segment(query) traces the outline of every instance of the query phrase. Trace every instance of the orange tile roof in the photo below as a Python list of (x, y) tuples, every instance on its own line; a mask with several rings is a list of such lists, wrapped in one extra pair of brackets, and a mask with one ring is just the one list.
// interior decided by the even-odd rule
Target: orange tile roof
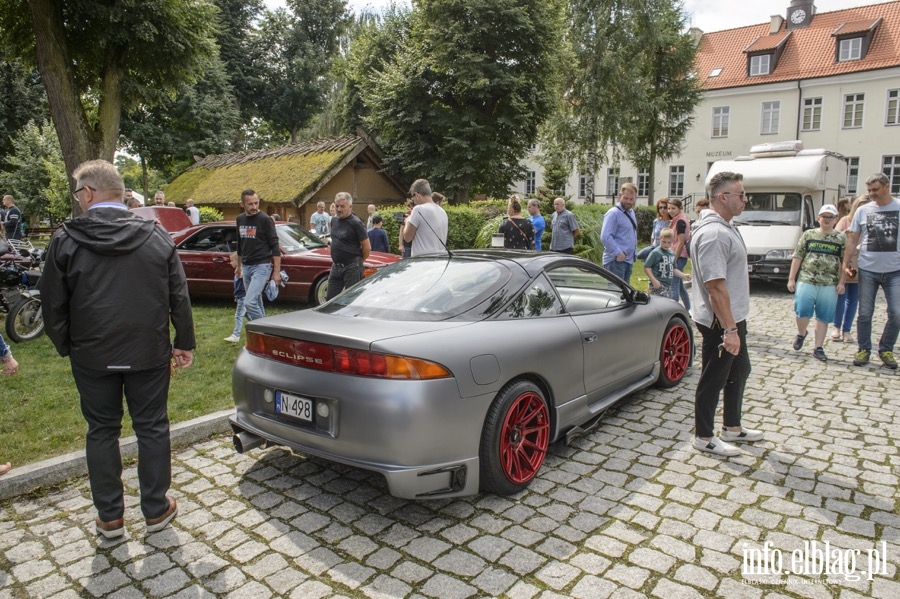
[(746, 53), (750, 53), (775, 49), (780, 45), (787, 41), (792, 32), (779, 31), (778, 33), (760, 38), (755, 41), (743, 51)]
[[(734, 29), (704, 34), (698, 47), (697, 66), (698, 79), (702, 89), (709, 90), (824, 77), (848, 73), (895, 67), (900, 66), (900, 0), (885, 3), (814, 14), (809, 27), (793, 29), (773, 72), (768, 75), (750, 77), (747, 73), (747, 50), (765, 40), (780, 40), (787, 27), (785, 22), (778, 33), (770, 36), (768, 22)], [(835, 62), (836, 35), (843, 36), (850, 32), (864, 32), (879, 18), (883, 19), (877, 28), (865, 58), (861, 60)], [(717, 68), (723, 69), (717, 77), (709, 77), (710, 73)]]

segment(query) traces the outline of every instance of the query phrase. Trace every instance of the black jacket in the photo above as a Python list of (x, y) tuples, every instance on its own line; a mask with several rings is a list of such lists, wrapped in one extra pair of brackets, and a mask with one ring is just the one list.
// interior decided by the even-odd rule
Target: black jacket
[(97, 207), (65, 224), (53, 237), (47, 251), (44, 268), (39, 284), (46, 331), (61, 356), (68, 356), (79, 366), (99, 370), (136, 371), (159, 367), (171, 359), (172, 349), (169, 334), (169, 319), (175, 327), (175, 349), (192, 350), (195, 346), (192, 312), (183, 268), (168, 234), (153, 222), (116, 207)]

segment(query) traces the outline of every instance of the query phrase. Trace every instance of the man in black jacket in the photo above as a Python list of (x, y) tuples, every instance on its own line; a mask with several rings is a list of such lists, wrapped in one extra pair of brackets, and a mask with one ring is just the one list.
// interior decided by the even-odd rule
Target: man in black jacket
[[(80, 395), (82, 412), (87, 422), (86, 455), (93, 500), (98, 513), (96, 531), (109, 539), (124, 534), (124, 506), (121, 457), (118, 444), (121, 430), (123, 391), (138, 442), (138, 472), (142, 511), (149, 533), (166, 527), (178, 511), (175, 500), (166, 496), (171, 480), (170, 440), (167, 401), (171, 367), (190, 367), (195, 342), (191, 307), (184, 272), (170, 237), (161, 227), (132, 213), (123, 205), (124, 185), (113, 164), (98, 159), (81, 164), (74, 172), (76, 187), (74, 194), (84, 214), (64, 224), (51, 239), (40, 284), (45, 329), (60, 355), (70, 357), (73, 376)], [(170, 318), (175, 330), (174, 345), (169, 341)]]

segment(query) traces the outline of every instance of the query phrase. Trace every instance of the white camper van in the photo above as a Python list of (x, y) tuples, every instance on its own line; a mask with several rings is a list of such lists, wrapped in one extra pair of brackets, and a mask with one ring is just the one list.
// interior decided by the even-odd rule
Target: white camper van
[(803, 149), (801, 141), (786, 141), (758, 145), (751, 148), (750, 155), (713, 163), (706, 178), (707, 191), (711, 178), (719, 172), (728, 171), (742, 174), (744, 187), (749, 197), (744, 212), (734, 219), (747, 247), (750, 278), (784, 281), (790, 273), (791, 256), (802, 232), (817, 226), (817, 212), (825, 204), (835, 204), (844, 195), (847, 170), (846, 160), (842, 155), (822, 149)]

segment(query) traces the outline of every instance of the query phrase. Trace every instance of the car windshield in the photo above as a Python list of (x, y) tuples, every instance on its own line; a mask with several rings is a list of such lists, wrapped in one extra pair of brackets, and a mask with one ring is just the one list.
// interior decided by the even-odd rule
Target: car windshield
[[(323, 312), (347, 316), (391, 319), (396, 320), (419, 320), (436, 321), (456, 317), (475, 319), (485, 316), (504, 302), (497, 296), (505, 296), (505, 286), (511, 275), (509, 268), (498, 262), (437, 258), (430, 258), (399, 261), (383, 269), (317, 309)], [(487, 307), (483, 310), (472, 310), (484, 302)]]
[(739, 224), (760, 224), (789, 225), (800, 226), (801, 195), (797, 193), (752, 192), (747, 195), (748, 199), (742, 214), (735, 216), (733, 220)]
[(327, 247), (327, 244), (317, 238), (307, 230), (301, 226), (296, 224), (282, 224), (275, 226), (282, 251), (286, 254), (302, 253), (319, 248)]

